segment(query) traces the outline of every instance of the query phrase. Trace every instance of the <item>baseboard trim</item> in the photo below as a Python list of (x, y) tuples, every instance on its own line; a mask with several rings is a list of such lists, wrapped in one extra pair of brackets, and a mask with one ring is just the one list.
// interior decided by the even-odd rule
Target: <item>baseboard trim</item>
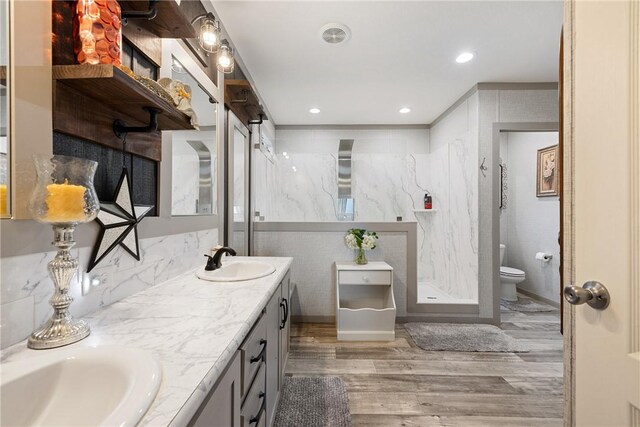
[(559, 309), (560, 307), (560, 303), (551, 300), (524, 289), (518, 288), (517, 291), (530, 298), (535, 300), (540, 301)]
[[(395, 320), (396, 324), (401, 324), (411, 322), (446, 323), (480, 324), (495, 324), (492, 318), (482, 318), (475, 316), (463, 317), (465, 316), (453, 316), (449, 317), (445, 316), (439, 316), (435, 317), (423, 316), (408, 315), (406, 316), (397, 316)], [(291, 316), (292, 323), (300, 324), (301, 323), (312, 323), (335, 324), (336, 322), (335, 316), (309, 315), (298, 315), (294, 316)]]

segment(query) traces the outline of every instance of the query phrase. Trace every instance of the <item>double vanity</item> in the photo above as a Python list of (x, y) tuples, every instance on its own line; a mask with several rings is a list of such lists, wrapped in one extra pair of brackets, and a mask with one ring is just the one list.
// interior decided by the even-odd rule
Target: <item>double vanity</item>
[[(2, 351), (1, 425), (54, 425), (252, 426), (268, 426), (272, 421), (282, 383), (289, 345), (289, 274), (292, 258), (250, 257), (234, 257), (218, 274), (224, 277), (219, 280), (201, 280), (193, 270), (83, 317), (91, 326), (92, 334), (83, 341), (53, 350), (29, 350), (25, 341)], [(263, 276), (245, 280), (244, 273)]]

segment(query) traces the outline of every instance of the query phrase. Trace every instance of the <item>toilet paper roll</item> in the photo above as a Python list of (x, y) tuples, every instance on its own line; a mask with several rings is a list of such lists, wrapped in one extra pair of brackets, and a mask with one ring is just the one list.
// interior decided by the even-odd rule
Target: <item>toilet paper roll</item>
[(552, 259), (553, 255), (549, 254), (542, 252), (537, 252), (534, 259), (546, 262), (548, 262)]

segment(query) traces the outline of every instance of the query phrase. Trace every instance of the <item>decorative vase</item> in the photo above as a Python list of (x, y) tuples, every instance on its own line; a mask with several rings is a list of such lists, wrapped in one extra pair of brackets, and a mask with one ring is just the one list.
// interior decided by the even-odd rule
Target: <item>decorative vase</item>
[(120, 6), (116, 0), (77, 0), (74, 21), (74, 33), (75, 43), (74, 48), (77, 62), (81, 64), (87, 63), (92, 64), (112, 64), (117, 66), (121, 65), (122, 27)]
[(363, 248), (359, 248), (357, 249), (356, 250), (356, 256), (355, 263), (359, 265), (364, 265), (368, 263), (368, 261), (365, 254), (365, 250)]
[(32, 333), (28, 340), (28, 348), (45, 349), (63, 346), (79, 341), (90, 334), (90, 328), (84, 321), (73, 319), (68, 309), (73, 300), (69, 293), (70, 283), (77, 271), (79, 261), (71, 255), (70, 250), (75, 244), (73, 234), (77, 225), (91, 221), (96, 217), (99, 211), (99, 201), (93, 185), (93, 179), (98, 163), (93, 161), (65, 156), (34, 156), (37, 175), (37, 182), (30, 199), (29, 209), (34, 219), (42, 223), (51, 224), (54, 231), (54, 240), (52, 244), (58, 248), (58, 252), (53, 260), (48, 263), (48, 271), (55, 289), (50, 302), (55, 312), (47, 323)]

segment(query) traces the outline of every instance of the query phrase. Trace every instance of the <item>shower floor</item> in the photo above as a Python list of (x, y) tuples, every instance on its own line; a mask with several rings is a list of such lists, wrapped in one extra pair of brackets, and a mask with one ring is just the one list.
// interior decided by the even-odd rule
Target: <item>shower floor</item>
[(417, 292), (417, 302), (420, 303), (447, 304), (477, 304), (477, 301), (470, 299), (458, 298), (450, 295), (434, 285), (427, 282), (419, 282)]

